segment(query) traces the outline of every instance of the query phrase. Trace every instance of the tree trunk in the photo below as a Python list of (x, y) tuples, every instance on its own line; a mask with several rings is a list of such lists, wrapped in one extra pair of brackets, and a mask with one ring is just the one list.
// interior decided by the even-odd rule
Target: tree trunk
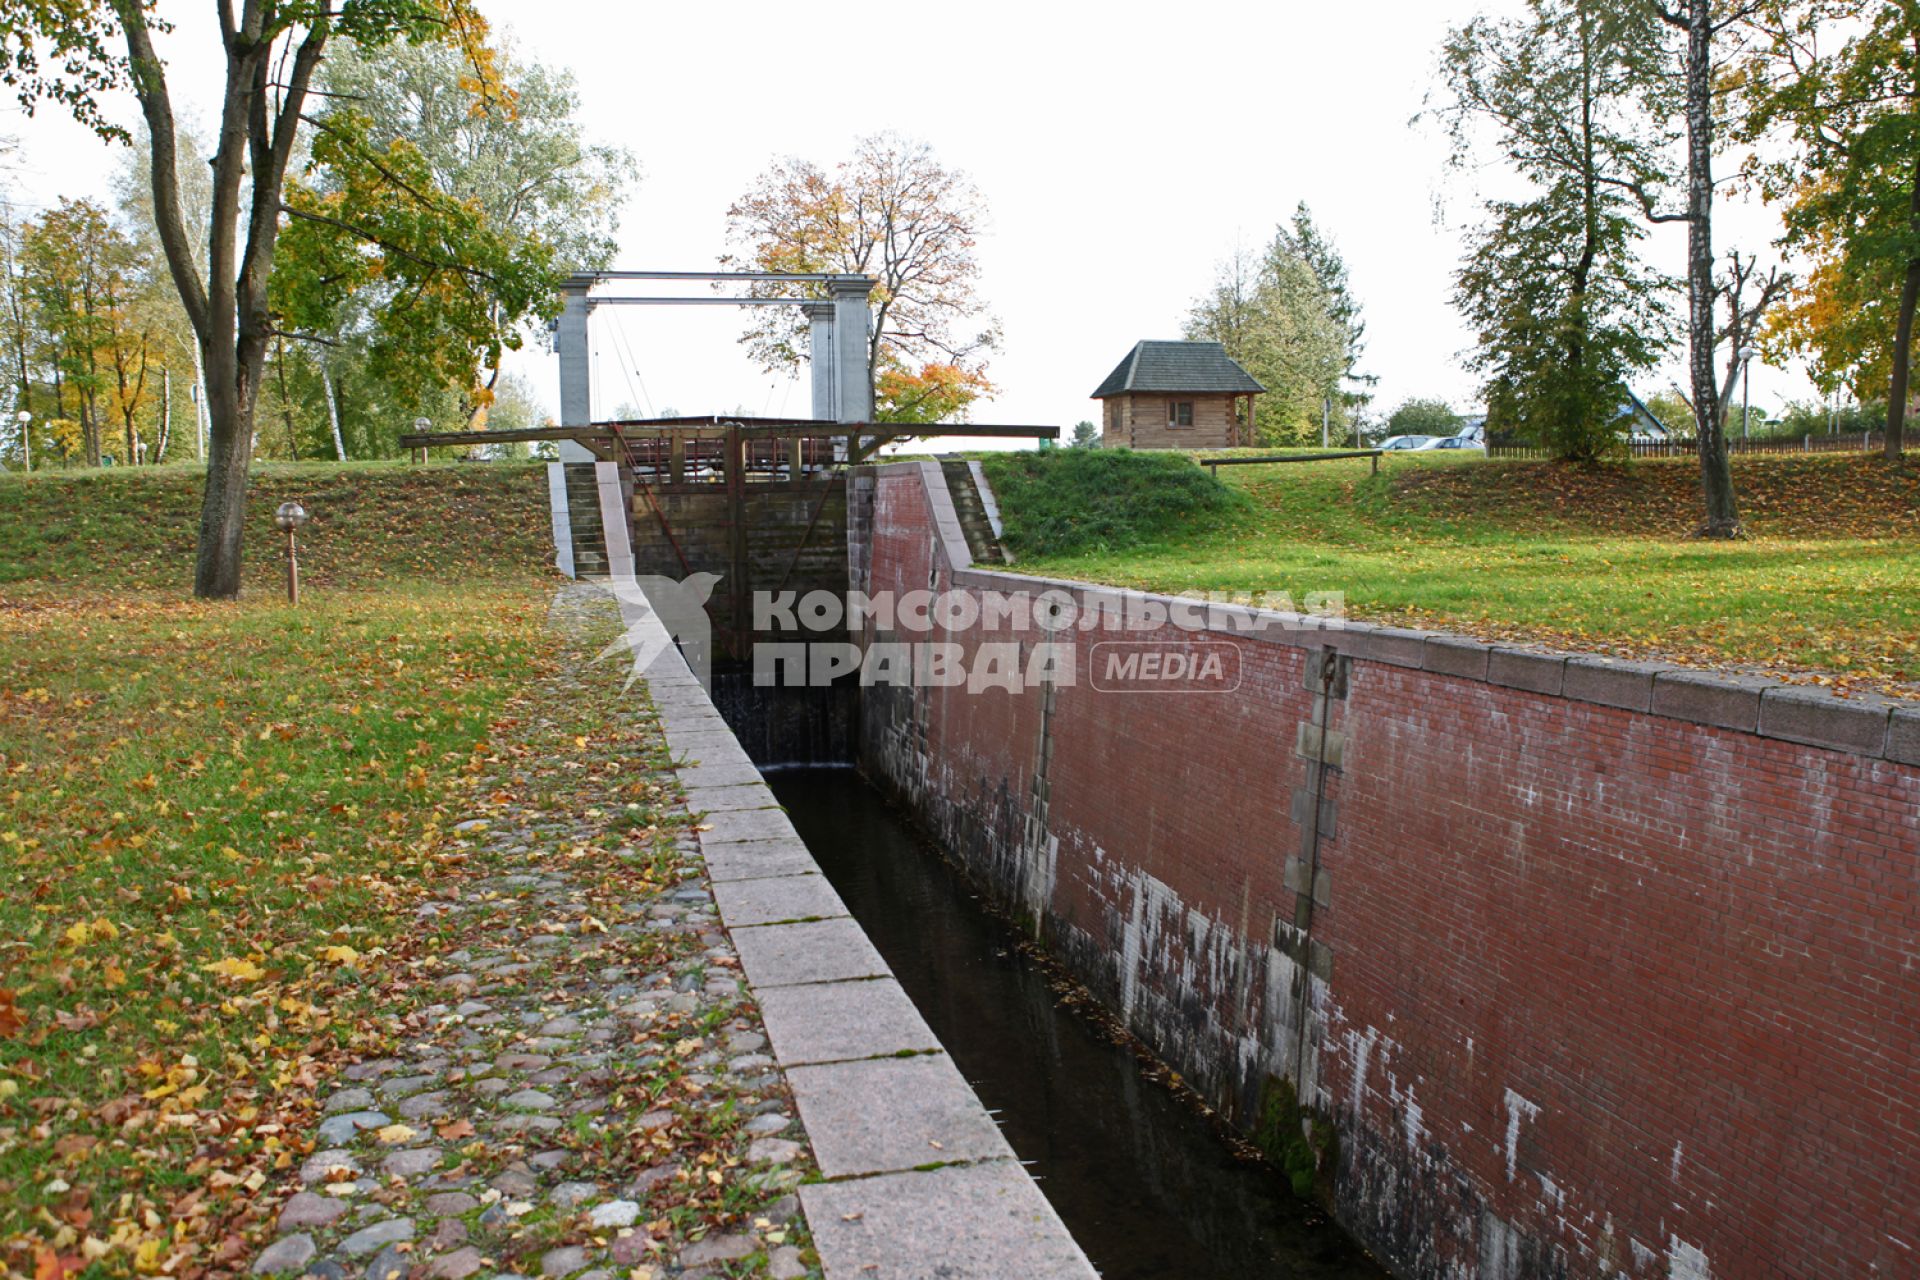
[(209, 449), (195, 572), (195, 594), (202, 598), (231, 599), (240, 591), (242, 535), (254, 429), (253, 379), (242, 380), (233, 352), (210, 351), (203, 356), (210, 375), (208, 382)]
[(282, 405), (283, 421), (289, 445), (290, 459), (296, 462), (300, 460), (286, 372), (286, 352), (284, 342), (277, 342), (276, 347), (277, 353), (275, 363)]
[(101, 467), (104, 463), (100, 424), (94, 412), (94, 403), (91, 393), (82, 388), (79, 397), (79, 407), (84, 445), (88, 466)]
[(204, 462), (207, 455), (207, 413), (206, 400), (207, 396), (202, 357), (198, 342), (191, 344), (194, 361), (195, 459)]
[(1713, 257), (1711, 223), (1713, 192), (1712, 167), (1713, 151), (1712, 86), (1713, 3), (1709, 0), (1687, 0), (1685, 86), (1688, 145), (1688, 195), (1687, 199), (1689, 312), (1689, 368), (1698, 436), (1705, 518), (1698, 534), (1714, 538), (1736, 538), (1742, 533), (1729, 462), (1713, 362), (1715, 347)]
[(324, 357), (320, 362), (320, 369), (329, 417), (329, 424), (338, 462), (345, 462), (347, 458), (342, 435), (335, 387), (331, 379)]
[(1920, 299), (1920, 260), (1909, 262), (1905, 275), (1897, 314), (1896, 331), (1891, 358), (1891, 375), (1884, 451), (1886, 459), (1896, 461), (1902, 456), (1903, 432), (1910, 386), (1910, 367), (1916, 304)]
[[(1895, 339), (1891, 355), (1891, 376), (1884, 448), (1886, 459), (1898, 461), (1902, 455), (1904, 425), (1908, 404), (1911, 356), (1916, 303), (1920, 301), (1920, 258), (1907, 263), (1897, 315)], [(1920, 227), (1920, 164), (1916, 164), (1910, 198), (1910, 220), (1915, 227)]]
[(154, 463), (158, 465), (163, 462), (170, 441), (171, 419), (171, 393), (170, 370), (163, 367), (163, 383), (157, 448), (155, 452)]

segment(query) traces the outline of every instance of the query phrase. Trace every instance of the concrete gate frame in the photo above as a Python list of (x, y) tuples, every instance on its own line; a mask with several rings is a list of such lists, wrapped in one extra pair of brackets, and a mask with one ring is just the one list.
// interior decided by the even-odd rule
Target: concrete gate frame
[[(812, 418), (846, 425), (872, 421), (873, 403), (868, 345), (871, 331), (870, 295), (877, 281), (859, 274), (608, 270), (575, 274), (563, 286), (563, 309), (553, 328), (555, 351), (560, 360), (561, 426), (591, 426), (592, 376), (589, 334), (590, 312), (601, 306), (801, 306), (809, 320)], [(828, 298), (773, 296), (593, 296), (596, 285), (639, 281), (736, 282), (743, 284), (824, 284)], [(558, 453), (563, 464), (593, 462), (595, 456), (577, 441), (561, 441)]]

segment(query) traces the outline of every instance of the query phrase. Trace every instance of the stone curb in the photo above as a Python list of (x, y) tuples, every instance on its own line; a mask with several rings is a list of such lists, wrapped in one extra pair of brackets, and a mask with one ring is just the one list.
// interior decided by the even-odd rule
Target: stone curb
[(756, 1001), (766, 1013), (771, 1052), (792, 1086), (809, 1144), (827, 1181), (806, 1187), (801, 1200), (828, 1280), (859, 1280), (876, 1275), (951, 1280), (1097, 1280), (1097, 1274), (859, 926), (849, 915), (763, 781), (738, 743), (670, 644), (645, 675), (649, 689), (672, 690), (654, 703), (691, 808), (708, 812), (699, 839), (719, 911)]
[[(1920, 705), (1874, 695), (1841, 696), (1819, 686), (1796, 685), (1777, 678), (1580, 653), (1559, 653), (1503, 647), (1463, 636), (1353, 622), (1330, 626), (1319, 616), (1270, 610), (1252, 610), (1267, 627), (1257, 636), (1236, 635), (1229, 627), (1215, 628), (1222, 636), (1293, 647), (1336, 649), (1355, 658), (1631, 711), (1920, 767)], [(1060, 590), (1086, 606), (1111, 611), (1194, 606), (1194, 599), (973, 566), (967, 556), (954, 557), (949, 550), (947, 569), (955, 586), (1018, 594)], [(876, 465), (879, 476), (924, 475), (918, 462)], [(935, 505), (945, 489), (928, 481)]]

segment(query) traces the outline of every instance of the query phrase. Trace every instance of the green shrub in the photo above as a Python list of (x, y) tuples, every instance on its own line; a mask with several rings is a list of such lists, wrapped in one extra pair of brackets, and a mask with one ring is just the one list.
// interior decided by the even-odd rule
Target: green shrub
[(1245, 505), (1244, 496), (1222, 484), (1185, 454), (1134, 452), (1126, 449), (1068, 450), (989, 455), (981, 463), (996, 496), (1004, 526), (1003, 543), (1017, 555), (1038, 556), (1126, 550), (1196, 525), (1212, 523), (1202, 518)]

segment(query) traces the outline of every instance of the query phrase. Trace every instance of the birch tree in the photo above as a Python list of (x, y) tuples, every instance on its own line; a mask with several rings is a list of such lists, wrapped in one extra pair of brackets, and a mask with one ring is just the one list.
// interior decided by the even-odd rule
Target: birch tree
[(1722, 73), (1737, 53), (1729, 47), (1729, 33), (1740, 33), (1761, 8), (1760, 3), (1722, 0), (1641, 0), (1670, 33), (1668, 80), (1675, 84), (1678, 113), (1685, 125), (1685, 200), (1681, 212), (1661, 212), (1648, 192), (1641, 192), (1647, 218), (1657, 221), (1677, 221), (1686, 224), (1687, 335), (1689, 386), (1698, 443), (1704, 513), (1698, 534), (1711, 538), (1736, 538), (1743, 534), (1728, 455), (1725, 406), (1713, 363), (1723, 331), (1716, 321), (1719, 299), (1713, 233), (1713, 214), (1716, 197), (1715, 165), (1726, 81)]
[(1658, 34), (1645, 14), (1597, 0), (1531, 0), (1526, 16), (1504, 21), (1480, 18), (1450, 32), (1442, 53), (1443, 97), (1431, 110), (1448, 128), (1456, 167), (1470, 164), (1487, 138), (1532, 189), (1524, 198), (1490, 200), (1455, 279), (1454, 303), (1475, 330), (1479, 344), (1469, 364), (1485, 378), (1489, 429), (1514, 431), (1538, 439), (1561, 459), (1588, 463), (1619, 448), (1617, 423), (1630, 377), (1655, 365), (1671, 333), (1661, 294), (1667, 282), (1640, 261), (1637, 250), (1646, 233), (1636, 195), (1656, 192), (1668, 181), (1660, 163), (1667, 139), (1647, 109)]

